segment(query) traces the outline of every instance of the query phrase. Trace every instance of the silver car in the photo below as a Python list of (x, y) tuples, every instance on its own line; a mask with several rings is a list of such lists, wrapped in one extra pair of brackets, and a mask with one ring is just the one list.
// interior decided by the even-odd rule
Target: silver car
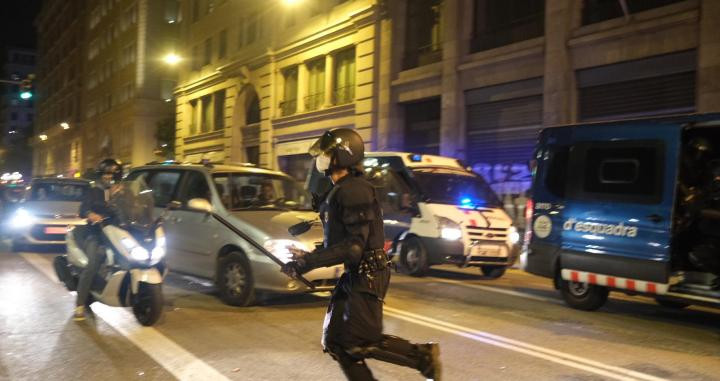
[(25, 198), (5, 221), (6, 225), (4, 228), (10, 233), (14, 251), (19, 251), (31, 246), (64, 244), (68, 229), (78, 225), (83, 225), (87, 222), (78, 215), (81, 202), (91, 185), (88, 180), (57, 178), (37, 178), (32, 180), (27, 190)]
[[(214, 280), (223, 301), (231, 305), (247, 306), (253, 303), (257, 290), (284, 293), (301, 293), (311, 291), (308, 287), (280, 272), (280, 267), (245, 240), (234, 233), (206, 212), (189, 208), (189, 200), (205, 199), (213, 211), (283, 261), (290, 260), (289, 246), (295, 246), (310, 251), (323, 242), (322, 228), (315, 225), (308, 231), (295, 238), (287, 232), (289, 227), (300, 222), (315, 220), (318, 214), (311, 210), (311, 196), (295, 180), (283, 173), (251, 166), (167, 164), (136, 167), (128, 175), (129, 179), (143, 178), (153, 191), (156, 206), (170, 209), (164, 224), (168, 241), (167, 264), (172, 271)], [(341, 266), (313, 270), (304, 276), (316, 286), (315, 291), (327, 291), (332, 289), (343, 270)]]

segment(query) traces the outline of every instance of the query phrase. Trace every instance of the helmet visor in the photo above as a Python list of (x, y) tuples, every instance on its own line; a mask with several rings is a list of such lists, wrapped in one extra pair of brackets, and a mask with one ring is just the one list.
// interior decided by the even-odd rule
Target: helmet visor
[(333, 148), (338, 144), (337, 140), (334, 134), (330, 131), (326, 131), (321, 137), (316, 140), (314, 144), (310, 147), (309, 152), (310, 156), (316, 157), (322, 154), (327, 152)]

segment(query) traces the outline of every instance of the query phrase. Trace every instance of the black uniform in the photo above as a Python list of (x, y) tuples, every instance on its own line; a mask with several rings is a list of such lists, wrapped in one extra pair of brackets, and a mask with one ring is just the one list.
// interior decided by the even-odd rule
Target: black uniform
[[(101, 249), (101, 237), (99, 227), (88, 224), (88, 225), (76, 227), (73, 231), (74, 237), (80, 248), (82, 248), (88, 258), (87, 266), (83, 270), (80, 276), (77, 291), (77, 305), (82, 305), (88, 303), (88, 297), (92, 281), (99, 270), (105, 258), (104, 253)], [(92, 212), (106, 217), (111, 215), (111, 211), (107, 203), (109, 189), (105, 189), (100, 187), (91, 187), (88, 191), (80, 206), (79, 215), (83, 218), (87, 218), (89, 213)]]
[(298, 263), (298, 271), (303, 273), (319, 267), (324, 267), (343, 263), (346, 269), (333, 292), (325, 319), (322, 342), (324, 347), (340, 365), (349, 380), (373, 380), (372, 374), (363, 359), (372, 358), (418, 369), (424, 374), (431, 371), (431, 357), (428, 344), (417, 345), (400, 338), (382, 334), (383, 301), (387, 292), (391, 271), (387, 257), (383, 249), (384, 241), (382, 213), (373, 186), (361, 176), (349, 174), (339, 180), (327, 196), (319, 211), (324, 225), (324, 248), (304, 256)]

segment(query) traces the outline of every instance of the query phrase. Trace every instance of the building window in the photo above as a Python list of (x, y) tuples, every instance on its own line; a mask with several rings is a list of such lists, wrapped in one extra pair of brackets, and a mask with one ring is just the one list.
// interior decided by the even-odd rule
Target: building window
[(475, 0), (474, 19), (474, 34), (471, 45), (471, 52), (478, 52), (526, 40), (544, 35), (545, 0)]
[(625, 12), (632, 14), (659, 7), (678, 2), (684, 0), (659, 0), (625, 1), (627, 7), (624, 11), (620, 0), (587, 0), (583, 1), (582, 18), (583, 25), (586, 25), (603, 21), (624, 16)]
[(256, 13), (250, 16), (246, 31), (246, 44), (249, 45), (255, 42), (258, 36), (259, 29), (258, 14)]
[(256, 93), (253, 92), (246, 111), (246, 125), (254, 124), (256, 123), (260, 123), (261, 120), (260, 103), (259, 99)]
[(352, 102), (354, 100), (355, 90), (355, 81), (356, 77), (355, 66), (355, 47), (342, 51), (335, 55), (334, 80), (334, 103), (338, 105)]
[(199, 5), (200, 0), (192, 0), (192, 21), (193, 23), (198, 21), (200, 17), (200, 3)]
[(226, 57), (227, 47), (227, 30), (225, 29), (220, 32), (219, 37), (218, 58), (222, 59)]
[(307, 96), (305, 98), (305, 109), (309, 111), (316, 110), (320, 108), (324, 102), (325, 72), (325, 58), (323, 57), (312, 61), (307, 64), (308, 78)]
[(206, 95), (201, 98), (201, 110), (200, 133), (206, 133), (210, 131), (213, 122), (212, 95)]
[(192, 49), (192, 53), (191, 60), (192, 70), (198, 70), (201, 68), (200, 61), (201, 63), (200, 52), (200, 47), (195, 45)]
[(162, 80), (161, 83), (161, 92), (160, 96), (164, 101), (168, 102), (172, 101), (173, 97), (174, 89), (177, 83), (173, 80)]
[(441, 110), (439, 97), (434, 99), (404, 105), (405, 117), (405, 150), (409, 152), (427, 154), (439, 154), (440, 130), (440, 120)]
[(205, 40), (204, 45), (204, 53), (203, 66), (209, 65), (211, 63), (212, 57), (212, 40), (213, 39), (209, 38)]
[(441, 18), (442, 0), (417, 0), (408, 2), (407, 11), (407, 20), (405, 52), (403, 63), (403, 69), (409, 69), (440, 61), (442, 57), (441, 43), (442, 41), (442, 29)]
[(283, 71), (284, 82), (283, 95), (283, 100), (280, 105), (282, 116), (293, 115), (297, 110), (298, 77), (298, 66), (293, 66), (295, 67), (288, 68)]
[(245, 17), (241, 17), (239, 20), (238, 25), (238, 49), (242, 48), (244, 46), (245, 42)]
[(205, 0), (205, 6), (206, 4), (205, 11), (205, 15), (209, 14), (209, 13), (213, 12), (214, 8), (214, 0)]
[(197, 134), (198, 110), (198, 100), (191, 100), (190, 103), (191, 110), (190, 115), (189, 133), (191, 136)]
[(225, 90), (221, 90), (214, 93), (214, 130), (220, 130), (224, 128), (225, 116)]
[(259, 146), (250, 146), (245, 148), (246, 154), (246, 161), (253, 164), (258, 165), (259, 165), (259, 157), (260, 155)]

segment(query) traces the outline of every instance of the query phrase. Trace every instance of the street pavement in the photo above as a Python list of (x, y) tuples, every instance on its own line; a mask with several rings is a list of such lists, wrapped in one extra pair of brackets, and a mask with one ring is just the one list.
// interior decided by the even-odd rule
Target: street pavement
[[(153, 328), (139, 327), (129, 310), (93, 304), (94, 316), (82, 323), (71, 320), (74, 295), (66, 291), (53, 274), (52, 259), (58, 252), (10, 253), (6, 246), (0, 247), (0, 380), (312, 380), (343, 380), (343, 375), (329, 356), (321, 352), (320, 335), (328, 294), (264, 296), (259, 305), (247, 308), (230, 307), (218, 301), (210, 281), (171, 273), (164, 286), (165, 308), (163, 319)], [(440, 341), (445, 380), (720, 380), (720, 310), (694, 307), (682, 311), (657, 306), (651, 299), (613, 294), (610, 302), (598, 312), (581, 312), (566, 307), (549, 281), (513, 269), (499, 280), (484, 279), (476, 268), (461, 269), (442, 266), (423, 279), (394, 275), (386, 303), (385, 331), (417, 342)], [(416, 371), (371, 360), (367, 361), (379, 380), (423, 380)]]

